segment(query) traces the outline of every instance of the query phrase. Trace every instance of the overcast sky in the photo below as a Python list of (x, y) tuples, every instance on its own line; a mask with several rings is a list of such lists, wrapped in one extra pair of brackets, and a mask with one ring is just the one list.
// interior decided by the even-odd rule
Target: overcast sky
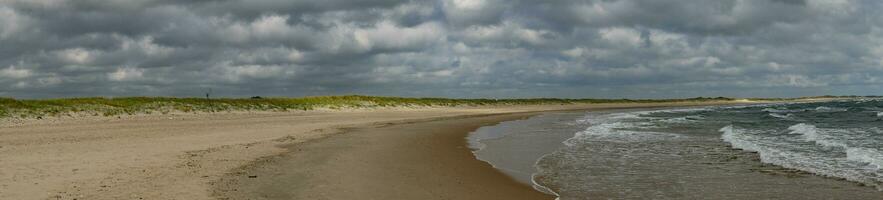
[(659, 98), (709, 96), (760, 97), (802, 96), (832, 94), (883, 95), (883, 1), (873, 0), (553, 0), (443, 0), (425, 1), (385, 0), (0, 0), (0, 97), (33, 98), (91, 96), (202, 96), (210, 87), (217, 96), (291, 96), (351, 94), (450, 97), (530, 97)]

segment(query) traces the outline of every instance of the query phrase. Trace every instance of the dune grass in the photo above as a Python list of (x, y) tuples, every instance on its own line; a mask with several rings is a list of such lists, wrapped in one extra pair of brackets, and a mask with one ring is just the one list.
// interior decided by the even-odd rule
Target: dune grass
[(178, 112), (217, 112), (240, 111), (276, 111), (328, 109), (393, 107), (443, 107), (466, 106), (506, 105), (574, 104), (579, 103), (640, 103), (663, 102), (702, 101), (724, 101), (733, 99), (724, 97), (710, 98), (670, 99), (562, 99), (548, 98), (526, 99), (465, 99), (389, 97), (351, 95), (347, 96), (325, 96), (294, 98), (228, 98), (214, 99), (192, 98), (156, 97), (134, 97), (106, 98), (102, 97), (26, 100), (7, 98), (0, 98), (0, 118), (40, 118), (49, 116), (80, 115), (110, 116)]

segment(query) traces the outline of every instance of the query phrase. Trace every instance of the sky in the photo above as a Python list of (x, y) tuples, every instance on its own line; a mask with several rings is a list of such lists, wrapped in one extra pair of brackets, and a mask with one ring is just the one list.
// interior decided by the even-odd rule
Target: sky
[(479, 98), (520, 98), (543, 97), (582, 98), (675, 98), (705, 96), (754, 97), (786, 97), (828, 95), (881, 95), (883, 89), (883, 1), (871, 0), (497, 0), (193, 0), (0, 0), (0, 96), (19, 98), (54, 98), (96, 96), (203, 96), (210, 89), (216, 97), (345, 95), (350, 94), (421, 97)]

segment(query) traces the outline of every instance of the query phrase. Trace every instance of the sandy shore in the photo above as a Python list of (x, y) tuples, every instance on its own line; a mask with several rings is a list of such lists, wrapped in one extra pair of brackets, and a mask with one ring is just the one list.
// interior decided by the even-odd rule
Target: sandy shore
[[(229, 183), (226, 174), (234, 174), (273, 157), (286, 156), (304, 146), (332, 141), (328, 136), (347, 130), (368, 130), (379, 125), (418, 122), (441, 118), (551, 110), (662, 106), (686, 106), (704, 104), (730, 104), (735, 102), (709, 103), (700, 103), (553, 105), (465, 108), (438, 108), (295, 112), (285, 113), (227, 114), (131, 117), (120, 119), (61, 120), (50, 123), (30, 122), (19, 124), (2, 124), (0, 130), (0, 199), (214, 199), (227, 193), (214, 191), (225, 188), (222, 184)], [(472, 176), (481, 177), (481, 183), (524, 188), (525, 193), (533, 193), (528, 187), (519, 185), (498, 173), (473, 171), (469, 175), (456, 173), (459, 177), (433, 177), (433, 173), (402, 179), (391, 181), (404, 185), (423, 188), (458, 185), (450, 181), (475, 181)], [(437, 149), (413, 146), (399, 152), (413, 152), (415, 156), (424, 149), (439, 153), (450, 153), (444, 149), (455, 145), (439, 142)], [(415, 162), (408, 156), (399, 157), (361, 152), (380, 157), (369, 157), (377, 159), (387, 159), (389, 164)], [(331, 182), (344, 180), (344, 174), (325, 170), (322, 179)], [(443, 131), (438, 133), (459, 134), (482, 123), (452, 127), (458, 131)], [(340, 157), (321, 157), (324, 152), (320, 144), (310, 156), (334, 159), (324, 163), (335, 163)], [(325, 185), (310, 183), (305, 186), (320, 191)], [(426, 185), (415, 184), (408, 180), (422, 180)], [(488, 118), (486, 124), (505, 119)], [(383, 141), (406, 137), (384, 137)], [(455, 190), (439, 189), (434, 191), (455, 192)], [(473, 190), (471, 194), (480, 195), (481, 190)], [(386, 171), (375, 180), (383, 180)], [(309, 164), (304, 167), (321, 168)]]
[(367, 127), (348, 130), (343, 134), (303, 144), (289, 146), (290, 153), (265, 159), (236, 171), (218, 182), (215, 195), (223, 199), (513, 199), (553, 199), (555, 197), (533, 190), (530, 186), (516, 182), (487, 163), (474, 158), (464, 139), (465, 135), (478, 128), (504, 121), (520, 119), (533, 114), (510, 114), (478, 117), (470, 117), (376, 127)]

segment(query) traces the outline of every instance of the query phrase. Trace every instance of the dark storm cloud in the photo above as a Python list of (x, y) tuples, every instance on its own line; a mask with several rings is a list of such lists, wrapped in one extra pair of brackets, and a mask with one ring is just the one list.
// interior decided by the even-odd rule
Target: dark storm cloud
[(873, 94), (880, 89), (883, 57), (883, 19), (876, 11), (883, 7), (877, 0), (754, 0), (710, 1), (688, 0), (558, 0), (554, 1), (448, 0), (422, 1), (394, 0), (337, 0), (315, 1), (261, 0), (128, 1), (124, 0), (0, 0), (0, 95), (27, 98), (104, 95), (111, 96), (148, 95), (196, 96), (211, 88), (222, 96), (288, 96), (350, 94), (467, 97), (659, 97), (716, 96), (787, 96), (833, 94)]

